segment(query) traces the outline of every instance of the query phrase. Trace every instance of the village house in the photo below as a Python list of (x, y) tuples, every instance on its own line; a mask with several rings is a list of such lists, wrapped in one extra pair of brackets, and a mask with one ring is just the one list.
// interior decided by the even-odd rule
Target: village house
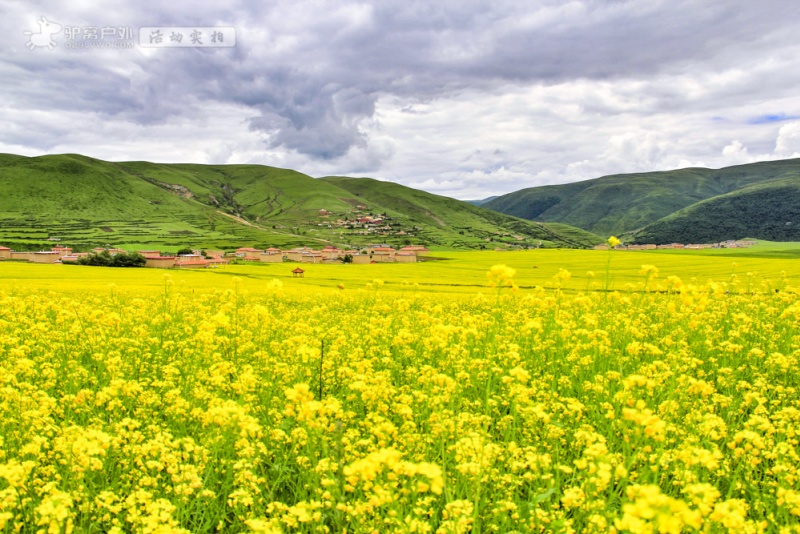
[(396, 249), (386, 246), (379, 246), (371, 248), (369, 252), (372, 257), (372, 260), (376, 262), (390, 262), (394, 260), (396, 253)]
[(33, 252), (24, 252), (12, 251), (10, 259), (14, 260), (27, 261), (33, 261)]
[(61, 259), (62, 254), (60, 252), (52, 251), (40, 251), (32, 253), (30, 261), (34, 263), (47, 263), (51, 264), (59, 262)]
[(321, 253), (314, 251), (310, 252), (306, 252), (301, 255), (301, 261), (305, 263), (309, 263), (316, 264), (322, 263), (323, 257)]
[(430, 250), (424, 246), (420, 245), (408, 245), (401, 248), (398, 252), (404, 253), (409, 252), (413, 253), (417, 256), (426, 256), (430, 254)]
[(259, 257), (259, 261), (263, 263), (279, 263), (283, 261), (283, 253), (279, 250), (275, 251), (275, 249), (267, 249), (267, 251), (260, 253)]
[(235, 255), (238, 257), (247, 261), (260, 261), (260, 254), (265, 251), (249, 247), (241, 247), (236, 250)]
[[(164, 255), (158, 250), (141, 250), (137, 251), (145, 258), (145, 268), (194, 268), (215, 267), (229, 263), (228, 257), (236, 257), (250, 261), (257, 261), (263, 263), (280, 263), (286, 260), (302, 263), (318, 264), (323, 263), (339, 263), (347, 256), (352, 257), (352, 263), (359, 264), (396, 262), (403, 263), (412, 263), (418, 261), (418, 256), (429, 254), (429, 249), (420, 245), (409, 245), (397, 250), (387, 244), (375, 244), (362, 251), (351, 249), (344, 250), (334, 245), (327, 245), (319, 251), (308, 247), (299, 247), (286, 251), (273, 247), (262, 250), (251, 247), (241, 247), (232, 253), (216, 250), (207, 251), (193, 250), (192, 254), (172, 255)], [(41, 263), (58, 263), (63, 259), (67, 261), (74, 261), (91, 253), (73, 253), (70, 247), (58, 245), (49, 251), (29, 252), (16, 252), (6, 247), (0, 247), (0, 260), (9, 259)], [(128, 253), (121, 249), (97, 247), (91, 252), (97, 254), (106, 252), (113, 255)]]
[(136, 252), (138, 252), (138, 253), (146, 258), (157, 258), (161, 257), (161, 253), (160, 251), (152, 250), (141, 250)]
[(341, 250), (337, 247), (328, 245), (323, 248), (320, 252), (324, 259), (336, 259), (340, 258), (343, 254)]
[[(224, 258), (225, 256), (225, 251), (223, 250), (215, 250), (209, 249), (205, 251), (208, 258)], [(202, 255), (202, 251), (197, 251), (195, 252)]]
[(174, 268), (185, 269), (195, 269), (206, 268), (209, 264), (207, 260), (203, 259), (199, 259), (183, 257), (179, 256), (173, 266)]
[(122, 253), (123, 254), (127, 253), (127, 251), (121, 249), (115, 248), (109, 248), (97, 247), (93, 249), (92, 248), (92, 252), (96, 254), (99, 254), (104, 252), (108, 252), (111, 256)]
[(304, 253), (305, 253), (310, 249), (301, 248), (297, 248), (285, 252), (284, 254), (286, 258), (290, 261), (300, 262)]
[[(644, 244), (618, 245), (615, 250), (639, 251), (644, 250), (694, 250), (718, 248), (743, 248), (755, 245), (758, 242), (743, 240), (739, 241), (733, 240), (720, 243), (697, 243), (691, 244), (673, 243), (656, 245), (654, 244)], [(593, 247), (596, 250), (608, 250), (608, 244), (600, 244)]]
[(150, 268), (171, 268), (175, 265), (177, 257), (173, 256), (162, 256), (154, 256), (146, 257), (145, 267)]
[(222, 258), (217, 257), (215, 258), (210, 258), (206, 260), (208, 267), (212, 268), (216, 268), (220, 266), (221, 265), (227, 265), (229, 262), (229, 260)]
[(417, 257), (415, 253), (411, 252), (397, 252), (394, 257), (395, 261), (399, 263), (413, 263), (417, 261)]

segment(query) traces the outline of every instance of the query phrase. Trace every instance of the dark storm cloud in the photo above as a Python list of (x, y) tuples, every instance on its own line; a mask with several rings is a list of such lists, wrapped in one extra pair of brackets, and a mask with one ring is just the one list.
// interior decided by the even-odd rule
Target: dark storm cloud
[(114, 72), (102, 65), (97, 65), (78, 60), (59, 58), (52, 55), (39, 62), (22, 61), (27, 58), (17, 56), (10, 59), (6, 64), (9, 74), (3, 81), (3, 91), (21, 103), (44, 109), (67, 109), (79, 111), (90, 111), (111, 114), (124, 113), (136, 104), (137, 98), (131, 93), (129, 78)]
[[(664, 128), (681, 124), (680, 117), (692, 116), (693, 125), (723, 114), (733, 123), (781, 113), (793, 118), (798, 72), (770, 66), (790, 63), (800, 16), (800, 4), (781, 0), (748, 1), (670, 0), (595, 0), (375, 2), (282, 1), (259, 3), (110, 2), (101, 7), (85, 0), (66, 4), (47, 0), (34, 4), (8, 3), (0, 19), (0, 90), (5, 103), (0, 143), (48, 150), (68, 134), (67, 126), (45, 127), (69, 114), (71, 121), (102, 121), (124, 131), (168, 129), (176, 124), (236, 121), (266, 150), (295, 162), (344, 163), (348, 169), (379, 169), (387, 157), (406, 171), (426, 176), (449, 161), (460, 172), (510, 181), (539, 170), (546, 164), (532, 160), (532, 148), (555, 167), (599, 171), (626, 161), (625, 150), (640, 141), (639, 154), (668, 154), (671, 140), (633, 134), (645, 119), (659, 114)], [(22, 33), (44, 14), (63, 24), (144, 26), (223, 25), (237, 28), (236, 48), (171, 50), (134, 48), (126, 51), (77, 51), (64, 49), (28, 51)], [(464, 160), (465, 155), (489, 142), (503, 148), (501, 155)], [(239, 137), (223, 153), (255, 150)], [(15, 123), (26, 111), (32, 114), (30, 132)], [(745, 117), (730, 117), (743, 105), (754, 106)], [(179, 139), (163, 138), (179, 152), (185, 145)], [(713, 146), (717, 153), (735, 137)], [(764, 132), (757, 141), (762, 145), (770, 140)], [(514, 127), (509, 130), (495, 126), (500, 122)], [(641, 165), (659, 164), (648, 158)]]
[[(781, 18), (798, 11), (784, 2), (611, 2), (591, 1), (587, 2), (502, 3), (448, 2), (379, 2), (374, 4), (280, 3), (251, 10), (247, 5), (234, 10), (239, 22), (239, 47), (235, 50), (160, 51), (142, 67), (146, 82), (132, 107), (123, 87), (105, 105), (111, 109), (117, 104), (135, 112), (138, 119), (145, 122), (183, 112), (171, 104), (191, 96), (243, 104), (258, 112), (249, 127), (268, 133), (271, 147), (285, 147), (316, 158), (333, 159), (366, 142), (359, 122), (373, 116), (377, 97), (384, 93), (429, 100), (450, 95), (467, 88), (490, 88), (504, 82), (553, 83), (574, 78), (608, 79), (682, 68), (684, 63), (716, 58), (719, 51), (756, 41), (775, 27)], [(85, 100), (95, 100), (91, 87), (85, 87)]]

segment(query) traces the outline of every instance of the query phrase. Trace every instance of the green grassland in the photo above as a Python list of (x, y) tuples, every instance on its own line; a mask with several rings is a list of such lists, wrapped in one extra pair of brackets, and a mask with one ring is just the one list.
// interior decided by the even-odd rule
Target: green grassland
[(41, 246), (51, 237), (77, 247), (136, 244), (178, 247), (201, 239), (210, 246), (257, 240), (261, 235), (255, 228), (239, 223), (227, 217), (218, 216), (212, 225), (208, 220), (213, 209), (191, 198), (185, 198), (122, 170), (118, 165), (75, 155), (32, 158), (7, 157), (0, 161), (0, 194), (5, 200), (0, 216), (0, 241), (19, 248)]
[[(357, 187), (365, 196), (354, 193), (347, 178), (316, 179), (292, 170), (256, 165), (209, 165), (132, 162), (112, 163), (78, 155), (56, 155), (30, 158), (5, 154), (0, 157), (0, 196), (5, 200), (0, 210), (0, 243), (19, 249), (41, 248), (56, 240), (82, 250), (107, 244), (130, 249), (142, 248), (175, 249), (187, 246), (230, 249), (242, 246), (278, 247), (335, 245), (343, 246), (385, 242), (393, 245), (420, 244), (448, 249), (510, 247), (588, 247), (602, 239), (576, 228), (538, 224), (478, 208), (470, 204), (374, 180), (369, 187)], [(373, 231), (339, 225), (336, 220), (352, 219), (371, 214), (384, 214), (389, 230)], [(331, 214), (320, 216), (323, 209)]]
[(631, 234), (633, 241), (658, 244), (671, 242), (704, 243), (719, 241), (720, 236), (765, 236), (784, 241), (800, 241), (800, 179), (783, 179), (764, 184), (756, 184), (737, 191), (701, 201), (670, 215)]
[[(580, 248), (599, 242), (597, 236), (568, 225), (546, 225), (513, 218), (460, 201), (403, 186), (399, 184), (384, 182), (368, 178), (327, 177), (322, 179), (376, 206), (391, 206), (384, 211), (394, 217), (406, 217), (424, 226), (424, 235), (428, 236), (428, 241), (435, 246), (445, 244), (453, 229), (460, 235), (456, 243), (468, 247), (475, 244), (475, 237), (484, 242), (504, 241), (502, 234), (509, 233), (525, 237), (526, 241), (537, 240), (551, 244), (560, 242), (564, 246)], [(498, 237), (498, 228), (503, 230)]]
[[(443, 251), (436, 253), (436, 258), (416, 264), (320, 265), (301, 265), (306, 272), (304, 278), (293, 278), (291, 271), (298, 265), (294, 263), (230, 265), (214, 269), (192, 271), (145, 269), (124, 269), (0, 262), (0, 289), (49, 289), (56, 291), (65, 284), (71, 287), (105, 287), (113, 284), (116, 290), (162, 287), (168, 275), (177, 287), (187, 291), (234, 287), (235, 283), (252, 290), (267, 289), (273, 280), (282, 281), (284, 291), (304, 291), (311, 287), (323, 292), (351, 291), (374, 291), (468, 293), (495, 291), (488, 286), (486, 273), (493, 265), (504, 264), (516, 270), (515, 281), (522, 292), (534, 288), (577, 290), (612, 290), (636, 292), (641, 289), (647, 277), (641, 273), (642, 265), (652, 265), (659, 269), (659, 279), (676, 276), (687, 282), (702, 284), (709, 282), (732, 283), (737, 291), (773, 291), (786, 282), (796, 286), (800, 283), (800, 243), (761, 243), (752, 249), (627, 251), (559, 250), (546, 249), (522, 251)], [(557, 277), (562, 268), (572, 275), (567, 281), (559, 281)]]
[[(800, 224), (791, 202), (774, 202), (790, 188), (793, 192), (800, 184), (800, 159), (748, 164), (721, 169), (689, 168), (672, 171), (608, 176), (576, 183), (530, 188), (508, 194), (485, 203), (484, 207), (531, 220), (564, 223), (606, 236), (645, 229), (635, 235), (638, 241), (652, 243), (703, 241), (707, 242), (741, 238), (746, 235), (775, 240), (798, 240), (800, 235), (796, 230), (789, 231), (782, 226), (788, 219)], [(744, 206), (751, 208), (742, 213)]]

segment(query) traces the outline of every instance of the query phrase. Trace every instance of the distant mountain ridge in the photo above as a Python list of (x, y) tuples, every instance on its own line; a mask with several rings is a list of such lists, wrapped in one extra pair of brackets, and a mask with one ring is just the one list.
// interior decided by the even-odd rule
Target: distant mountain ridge
[(361, 187), (365, 179), (333, 178), (317, 179), (293, 170), (257, 165), (162, 164), (140, 161), (114, 163), (74, 154), (31, 157), (0, 153), (0, 244), (35, 248), (56, 240), (81, 247), (110, 244), (130, 247), (179, 248), (188, 244), (211, 248), (235, 248), (239, 246), (360, 245), (385, 242), (392, 245), (419, 244), (449, 248), (478, 248), (543, 246), (588, 247), (601, 238), (577, 228), (532, 222), (470, 205), (460, 201), (377, 180), (369, 180), (369, 187)]
[(691, 168), (659, 172), (613, 175), (575, 183), (529, 188), (503, 195), (486, 203), (482, 207), (534, 221), (564, 223), (604, 236), (625, 234), (629, 241), (654, 243), (683, 242), (709, 242), (749, 237), (773, 240), (800, 241), (800, 220), (794, 204), (782, 199), (794, 199), (800, 184), (800, 158), (741, 165), (719, 169)]
[(481, 206), (486, 203), (499, 197), (495, 195), (496, 196), (491, 196), (483, 199), (471, 200), (465, 200), (465, 202), (478, 206)]

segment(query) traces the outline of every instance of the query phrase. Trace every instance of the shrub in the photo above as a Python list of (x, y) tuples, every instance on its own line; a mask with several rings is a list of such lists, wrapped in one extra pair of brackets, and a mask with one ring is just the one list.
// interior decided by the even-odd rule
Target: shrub
[(72, 264), (92, 266), (125, 267), (144, 267), (146, 261), (145, 257), (138, 253), (121, 253), (112, 256), (108, 251), (105, 250), (97, 254), (91, 254), (81, 257), (76, 261), (66, 261), (61, 263), (68, 264)]

